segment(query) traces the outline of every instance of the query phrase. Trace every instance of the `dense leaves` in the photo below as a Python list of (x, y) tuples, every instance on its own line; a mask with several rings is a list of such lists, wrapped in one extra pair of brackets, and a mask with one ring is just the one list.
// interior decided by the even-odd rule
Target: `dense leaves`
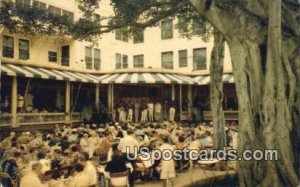
[(184, 28), (184, 32), (181, 33), (183, 37), (190, 37), (194, 35), (202, 36), (206, 41), (210, 36), (211, 30), (211, 26), (200, 16), (197, 13), (187, 0), (125, 0), (112, 0), (111, 4), (113, 7), (113, 14), (109, 16), (102, 16), (98, 19), (94, 18), (98, 15), (94, 12), (101, 6), (100, 0), (76, 0), (79, 9), (82, 13), (82, 16), (78, 19), (74, 21), (70, 20), (67, 16), (62, 16), (52, 15), (49, 10), (36, 8), (31, 6), (19, 6), (9, 1), (0, 1), (0, 24), (6, 28), (11, 32), (16, 32), (28, 35), (40, 34), (41, 35), (68, 35), (80, 40), (93, 40), (100, 36), (101, 34), (113, 31), (115, 29), (127, 27), (131, 33), (140, 28), (155, 26), (162, 20), (168, 17), (181, 17), (183, 21), (179, 22), (176, 26), (177, 29)]

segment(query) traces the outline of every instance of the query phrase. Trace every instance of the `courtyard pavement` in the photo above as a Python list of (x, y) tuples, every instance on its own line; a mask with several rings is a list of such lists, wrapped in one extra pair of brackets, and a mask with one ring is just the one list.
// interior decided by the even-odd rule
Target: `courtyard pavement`
[[(221, 171), (216, 171), (204, 170), (199, 168), (195, 166), (196, 167), (192, 170), (187, 170), (186, 172), (177, 174), (176, 178), (173, 178), (172, 181), (173, 185), (168, 185), (171, 187), (185, 187), (190, 186), (193, 184), (212, 181), (216, 178), (220, 178), (221, 179), (226, 177), (227, 176), (232, 176), (236, 174), (235, 170)], [(162, 181), (158, 181), (156, 182), (150, 182), (136, 183), (135, 187), (160, 187), (164, 186)]]

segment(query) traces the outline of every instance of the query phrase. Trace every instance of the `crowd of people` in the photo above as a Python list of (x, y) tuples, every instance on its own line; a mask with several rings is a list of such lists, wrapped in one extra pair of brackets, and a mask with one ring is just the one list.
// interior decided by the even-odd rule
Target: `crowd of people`
[(143, 123), (148, 122), (157, 122), (161, 121), (165, 118), (172, 122), (176, 121), (175, 120), (176, 110), (176, 105), (174, 101), (170, 102), (166, 101), (162, 103), (158, 100), (154, 101), (152, 100), (141, 102), (135, 101), (137, 102), (130, 102), (128, 103), (122, 100), (121, 101), (117, 101), (114, 109), (113, 116), (113, 121), (124, 122), (134, 122), (138, 123), (139, 122)]
[[(177, 172), (181, 172), (189, 168), (189, 162), (185, 160), (156, 160), (149, 162), (140, 161), (135, 148), (142, 147), (147, 147), (150, 151), (155, 149), (164, 150), (185, 149), (200, 149), (213, 146), (213, 129), (211, 124), (183, 124), (164, 120), (163, 122), (157, 123), (153, 122), (143, 123), (111, 123), (95, 125), (82, 124), (77, 126), (62, 126), (56, 125), (52, 132), (24, 132), (18, 133), (12, 132), (1, 141), (1, 173), (7, 173), (12, 180), (7, 180), (1, 181), (8, 187), (13, 186), (13, 183), (18, 183), (20, 187), (41, 187), (48, 186), (86, 187), (97, 186), (101, 182), (109, 181), (110, 177), (115, 173), (127, 172), (129, 185), (133, 187), (136, 180), (164, 180), (166, 185), (167, 181), (175, 177)], [(236, 147), (237, 135), (236, 129), (226, 127), (226, 141), (229, 146)], [(132, 156), (133, 159), (129, 159), (128, 155)], [(144, 170), (139, 170), (142, 166)]]

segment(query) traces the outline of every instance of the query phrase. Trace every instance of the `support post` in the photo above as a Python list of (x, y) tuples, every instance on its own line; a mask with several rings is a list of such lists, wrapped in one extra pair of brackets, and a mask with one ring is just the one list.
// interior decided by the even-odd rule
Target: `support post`
[(173, 102), (174, 100), (175, 102), (175, 85), (174, 84), (170, 85), (172, 86), (171, 90), (172, 89), (171, 97)]
[(71, 117), (70, 109), (71, 107), (70, 105), (71, 101), (70, 103), (71, 93), (71, 85), (70, 81), (68, 81), (66, 82), (65, 93), (65, 109), (66, 119), (65, 119), (67, 124), (69, 124), (72, 122), (70, 121)]
[(18, 126), (19, 124), (17, 122), (17, 93), (18, 95), (17, 90), (18, 85), (17, 81), (17, 77), (13, 77), (12, 80), (12, 85), (11, 102), (11, 113), (12, 117), (11, 124), (13, 128), (19, 127)]
[(111, 101), (112, 107), (111, 105), (112, 111), (112, 115), (114, 111), (114, 86), (112, 83), (111, 87), (111, 91), (112, 89), (111, 94), (112, 94), (111, 97), (112, 98)]
[(189, 100), (188, 105), (188, 116), (189, 120), (192, 120), (192, 115), (193, 101), (192, 89), (192, 85), (188, 85), (188, 102)]
[(182, 122), (182, 86), (180, 83), (179, 88), (179, 93), (180, 97), (179, 95), (180, 99), (180, 104), (179, 102), (180, 106), (180, 119)]
[(99, 112), (99, 108), (100, 100), (99, 101), (100, 97), (99, 99), (100, 95), (100, 86), (98, 82), (95, 86), (96, 86), (95, 89), (95, 104), (97, 112)]
[(108, 101), (108, 112), (111, 113), (112, 111), (112, 107), (111, 109), (112, 103), (111, 95), (112, 89), (111, 88), (111, 84), (108, 84), (108, 94), (107, 95), (108, 99), (107, 97)]

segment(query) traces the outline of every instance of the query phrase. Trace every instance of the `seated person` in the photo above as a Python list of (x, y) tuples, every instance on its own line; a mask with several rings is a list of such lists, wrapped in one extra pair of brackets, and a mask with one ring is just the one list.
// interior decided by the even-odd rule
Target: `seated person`
[(23, 177), (21, 178), (20, 187), (46, 187), (49, 185), (42, 183), (40, 177), (42, 174), (42, 164), (37, 162), (32, 165), (32, 171), (27, 174)]
[(118, 146), (117, 144), (113, 144), (112, 149), (113, 152), (111, 161), (107, 163), (106, 168), (105, 166), (105, 171), (111, 173), (118, 173), (127, 171), (128, 168), (126, 167), (127, 161), (126, 155), (122, 155), (122, 153), (118, 150)]
[(75, 173), (74, 175), (70, 181), (67, 185), (67, 187), (85, 187), (90, 186), (89, 183), (89, 177), (84, 171), (84, 166), (80, 164), (76, 164), (75, 167)]
[[(1, 168), (2, 172), (6, 173), (10, 176), (12, 180), (17, 180), (19, 176), (19, 168), (17, 164), (17, 161), (20, 157), (20, 152), (15, 152), (13, 155), (13, 157), (9, 158), (2, 163)], [(13, 186), (12, 181), (5, 180), (4, 183), (3, 181), (5, 187), (11, 187)]]
[(81, 163), (84, 167), (84, 171), (83, 171), (86, 175), (87, 173), (89, 185), (87, 186), (93, 187), (91, 186), (95, 186), (97, 185), (98, 179), (97, 171), (95, 167), (89, 159), (89, 154), (85, 152), (82, 153), (82, 158), (80, 159)]

